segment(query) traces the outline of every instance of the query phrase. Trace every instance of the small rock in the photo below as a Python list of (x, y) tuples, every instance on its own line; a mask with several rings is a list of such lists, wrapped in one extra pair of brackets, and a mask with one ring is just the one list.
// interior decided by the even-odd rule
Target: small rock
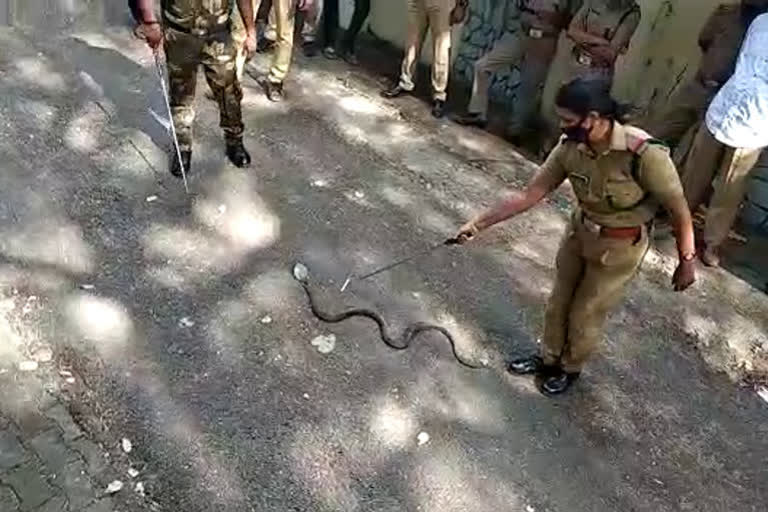
[(421, 446), (429, 442), (430, 441), (430, 437), (428, 433), (426, 432), (420, 432), (417, 437), (418, 445)]
[(317, 351), (323, 354), (329, 354), (334, 350), (336, 342), (336, 337), (333, 333), (329, 335), (322, 335), (318, 336), (311, 340), (310, 344), (316, 347)]
[(293, 274), (294, 278), (298, 281), (303, 282), (307, 281), (309, 274), (307, 267), (301, 263), (296, 263), (293, 269)]
[(158, 200), (158, 196), (154, 195), (153, 195), (146, 197), (146, 202), (150, 203)]
[(129, 468), (127, 474), (128, 472), (129, 477), (134, 478), (135, 478), (139, 475), (139, 471), (134, 468)]
[(262, 324), (263, 324), (267, 325), (272, 323), (272, 318), (268, 315), (266, 315), (260, 320)]
[(135, 492), (141, 495), (142, 496), (144, 496), (145, 492), (145, 487), (143, 483), (144, 482), (137, 482), (135, 486)]
[(124, 485), (122, 481), (118, 480), (115, 480), (109, 484), (106, 489), (107, 494), (114, 494), (118, 492), (122, 489)]
[(121, 446), (123, 450), (126, 454), (131, 452), (133, 448), (132, 443), (129, 439), (125, 438), (124, 437), (121, 441)]
[(219, 214), (223, 214), (225, 213), (227, 209), (226, 205), (223, 204), (219, 206), (218, 209)]
[(303, 396), (304, 399), (309, 400), (310, 398), (309, 394), (308, 393), (304, 393)]
[(19, 363), (18, 367), (20, 371), (28, 372), (35, 371), (37, 370), (39, 366), (37, 361), (23, 361)]
[(361, 199), (365, 197), (365, 193), (361, 191), (355, 191), (354, 194), (355, 197), (359, 199)]
[(316, 179), (310, 184), (314, 187), (321, 188), (323, 188), (327, 186), (327, 182), (325, 180), (321, 179)]
[(190, 319), (187, 317), (182, 317), (179, 321), (179, 326), (182, 327), (187, 328), (191, 327), (195, 325), (195, 322)]
[(535, 512), (535, 508), (532, 506), (528, 505), (527, 507), (526, 505), (526, 512)]
[(85, 290), (92, 290), (96, 287), (92, 284), (80, 284), (79, 287), (80, 289)]

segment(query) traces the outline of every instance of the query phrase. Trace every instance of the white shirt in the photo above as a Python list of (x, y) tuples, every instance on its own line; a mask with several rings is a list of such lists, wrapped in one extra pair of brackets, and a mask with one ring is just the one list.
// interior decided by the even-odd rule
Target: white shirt
[(750, 26), (741, 48), (734, 74), (722, 88), (711, 103), (706, 116), (706, 124), (710, 131), (718, 141), (735, 148), (762, 148), (768, 146), (768, 13), (757, 17)]

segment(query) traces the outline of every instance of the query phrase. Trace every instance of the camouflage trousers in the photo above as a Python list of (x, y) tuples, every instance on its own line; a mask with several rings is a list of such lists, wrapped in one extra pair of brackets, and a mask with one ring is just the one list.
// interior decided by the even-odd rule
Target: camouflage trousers
[(235, 141), (241, 139), (244, 131), (241, 106), (243, 94), (236, 68), (237, 49), (229, 31), (203, 36), (198, 36), (167, 28), (165, 34), (165, 49), (168, 66), (170, 90), (170, 102), (179, 144), (182, 151), (190, 151), (193, 143), (193, 125), (195, 114), (194, 107), (198, 66), (203, 65), (206, 79), (220, 108), (220, 124), (228, 141)]

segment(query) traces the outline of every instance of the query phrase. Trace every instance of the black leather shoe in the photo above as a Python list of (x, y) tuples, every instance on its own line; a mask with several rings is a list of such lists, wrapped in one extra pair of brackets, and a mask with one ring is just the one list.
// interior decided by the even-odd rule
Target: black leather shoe
[(285, 98), (283, 83), (274, 83), (267, 81), (265, 86), (266, 94), (267, 98), (273, 102), (282, 102)]
[(175, 152), (171, 158), (170, 171), (172, 175), (180, 178), (183, 176), (182, 169), (182, 163), (184, 172), (187, 176), (190, 174), (191, 164), (191, 151), (181, 151), (181, 165)]
[(326, 59), (332, 60), (336, 60), (340, 57), (333, 46), (328, 46), (323, 50), (323, 54)]
[(385, 98), (396, 98), (410, 93), (410, 91), (407, 91), (400, 86), (401, 85), (397, 85), (381, 92), (381, 96)]
[(240, 168), (248, 167), (251, 162), (251, 156), (245, 148), (241, 139), (236, 141), (227, 141), (226, 152), (227, 156), (234, 165)]
[(318, 45), (314, 42), (308, 42), (303, 44), (303, 51), (305, 56), (311, 58), (317, 56), (318, 52)]
[(456, 116), (454, 119), (455, 122), (461, 125), (468, 126), (472, 126), (480, 128), (485, 128), (487, 125), (487, 119), (477, 113), (467, 113), (466, 115), (460, 116)]
[(444, 117), (445, 113), (445, 101), (441, 100), (434, 100), (432, 109), (431, 114), (432, 112), (433, 117), (438, 118), (438, 119)]
[(557, 373), (545, 378), (540, 385), (541, 392), (548, 396), (552, 396), (561, 394), (568, 390), (573, 383), (579, 378), (580, 374), (578, 373), (570, 373), (563, 371)]
[(540, 372), (544, 367), (543, 360), (538, 356), (529, 356), (531, 357), (519, 358), (510, 361), (507, 368), (510, 373), (521, 375), (532, 374)]

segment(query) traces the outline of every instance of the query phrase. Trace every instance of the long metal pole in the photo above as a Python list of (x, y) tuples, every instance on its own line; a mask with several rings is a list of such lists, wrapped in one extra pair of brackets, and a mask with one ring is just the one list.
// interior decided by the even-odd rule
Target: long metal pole
[(185, 190), (187, 194), (189, 194), (189, 190), (185, 167), (182, 158), (174, 121), (170, 104), (170, 100), (167, 87), (166, 88), (165, 78), (162, 65), (160, 59), (159, 52), (154, 52), (154, 55), (156, 70), (161, 86), (163, 95), (169, 118), (169, 125), (177, 157), (181, 171)]

